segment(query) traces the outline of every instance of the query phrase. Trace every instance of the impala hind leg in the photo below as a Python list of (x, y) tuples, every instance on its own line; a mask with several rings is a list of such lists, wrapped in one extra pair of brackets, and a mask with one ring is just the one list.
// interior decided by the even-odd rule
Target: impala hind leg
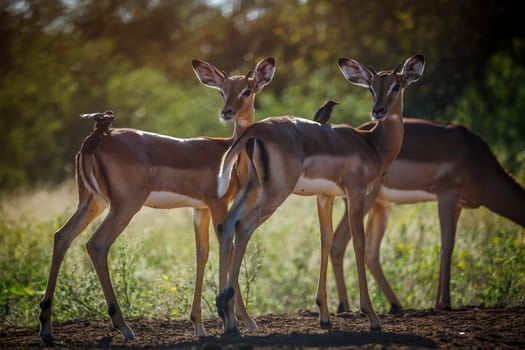
[(257, 330), (258, 326), (255, 320), (251, 317), (247, 311), (245, 304), (243, 300), (242, 295), (240, 288), (239, 282), (237, 281), (235, 286), (235, 290), (240, 291), (234, 295), (235, 301), (235, 313), (238, 319), (244, 322), (248, 331), (251, 332)]
[(457, 224), (461, 210), (458, 204), (458, 197), (457, 193), (438, 194), (438, 205), (441, 235), (440, 267), (437, 298), (435, 304), (435, 309), (440, 310), (446, 310), (451, 309), (450, 284), (450, 275), (452, 254), (454, 247)]
[(376, 281), (386, 297), (390, 304), (390, 313), (396, 313), (402, 310), (401, 304), (385, 276), (380, 263), (380, 247), (386, 228), (390, 211), (390, 208), (377, 202), (368, 213), (366, 234), (365, 253), (365, 262)]
[(82, 192), (79, 194), (80, 202), (75, 212), (69, 219), (54, 235), (54, 240), (53, 251), (50, 270), (46, 288), (44, 295), (40, 303), (40, 313), (39, 317), (40, 325), (40, 330), (39, 335), (44, 338), (50, 338), (52, 334), (52, 303), (58, 275), (60, 267), (66, 253), (72, 242), (103, 210), (105, 206), (104, 203), (93, 196)]
[(333, 238), (332, 216), (334, 196), (317, 195), (317, 204), (320, 228), (321, 254), (320, 268), (319, 275), (316, 302), (319, 308), (319, 317), (321, 326), (328, 326), (331, 324), (330, 319), (330, 314), (328, 309), (326, 285), (328, 261)]
[[(276, 191), (277, 195), (271, 195), (263, 200), (271, 199), (272, 206), (265, 206), (264, 203), (259, 202), (250, 209), (239, 216), (231, 209), (228, 215), (218, 227), (218, 231), (222, 231), (226, 238), (230, 236), (226, 235), (234, 230), (234, 234), (232, 257), (229, 266), (228, 280), (225, 288), (216, 298), (218, 312), (224, 323), (224, 332), (238, 332), (237, 323), (234, 313), (234, 296), (240, 292), (238, 280), (242, 261), (246, 250), (247, 245), (256, 228), (264, 222), (288, 196), (292, 192), (287, 189), (289, 191)], [(265, 210), (258, 210), (263, 207)]]
[[(227, 280), (223, 287), (219, 286), (220, 293), (216, 298), (216, 303), (217, 311), (224, 323), (224, 332), (237, 331), (237, 321), (235, 320), (235, 316), (245, 323), (246, 327), (249, 332), (257, 330), (258, 326), (256, 322), (249, 314), (244, 303), (238, 279), (238, 272), (237, 277), (234, 281), (232, 280), (234, 287), (228, 286), (229, 281), (231, 281), (231, 275), (228, 273), (232, 266), (233, 254), (232, 249), (228, 250), (227, 267), (223, 267), (228, 271)], [(232, 243), (229, 247), (233, 248)], [(234, 304), (229, 305), (233, 301)]]
[(239, 285), (238, 281), (242, 260), (244, 256), (248, 242), (252, 234), (239, 234), (236, 232), (229, 272), (228, 277), (228, 282), (225, 289), (217, 296), (217, 306), (218, 308), (224, 323), (224, 333), (233, 332), (238, 332), (237, 321), (235, 315), (234, 309), (236, 299), (235, 295), (240, 293)]
[[(220, 256), (228, 262), (218, 262), (220, 265), (220, 271), (222, 266), (222, 271), (227, 272), (223, 278), (219, 277), (219, 291), (223, 291), (226, 288), (228, 267), (231, 265), (232, 251), (232, 238), (225, 235), (222, 231), (218, 233), (216, 230), (217, 237), (219, 241), (220, 251)], [(255, 320), (248, 313), (241, 294), (240, 291), (238, 280), (235, 287), (235, 289), (240, 292), (234, 294), (235, 302), (235, 313), (238, 319), (244, 322), (248, 331), (252, 331), (257, 330), (258, 326)], [(224, 217), (226, 212), (226, 207), (213, 205), (214, 210), (212, 210), (212, 217), (214, 225), (217, 228)], [(224, 264), (224, 266), (220, 264)]]
[(219, 317), (223, 320), (224, 332), (230, 329), (230, 323), (234, 323), (234, 328), (237, 329), (236, 321), (226, 321), (226, 315), (227, 303), (233, 295), (226, 297), (226, 289), (228, 282), (228, 274), (231, 262), (233, 243), (233, 232), (224, 228), (222, 223), (217, 226), (217, 232), (219, 243), (219, 293), (216, 298), (216, 306)]
[(108, 264), (108, 255), (110, 247), (123, 230), (128, 224), (131, 219), (141, 207), (143, 203), (137, 204), (133, 204), (128, 201), (125, 206), (120, 207), (112, 206), (107, 216), (97, 230), (86, 244), (87, 250), (99, 278), (106, 301), (108, 313), (111, 318), (113, 326), (120, 331), (125, 339), (134, 339), (134, 333), (125, 321), (111, 282)]
[(335, 230), (330, 255), (333, 270), (335, 279), (339, 302), (337, 313), (349, 312), (350, 310), (346, 286), (344, 276), (344, 267), (343, 265), (345, 253), (349, 242), (351, 238), (351, 232), (347, 214), (347, 208), (345, 203), (345, 209), (346, 211)]

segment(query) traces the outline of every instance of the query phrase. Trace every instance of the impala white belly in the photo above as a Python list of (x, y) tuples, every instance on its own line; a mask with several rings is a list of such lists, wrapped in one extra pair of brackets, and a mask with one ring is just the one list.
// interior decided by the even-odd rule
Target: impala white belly
[(185, 207), (202, 208), (207, 208), (206, 204), (201, 200), (192, 198), (187, 196), (172, 192), (160, 191), (151, 191), (143, 205), (154, 208), (158, 208), (165, 209)]
[(378, 197), (387, 201), (399, 204), (407, 204), (428, 201), (433, 201), (437, 199), (437, 196), (433, 193), (421, 190), (402, 190), (390, 188), (382, 185), (379, 192)]
[(321, 194), (339, 196), (344, 196), (343, 190), (334, 182), (325, 179), (319, 178), (306, 178), (301, 176), (297, 182), (294, 189), (293, 193), (299, 195), (314, 195)]

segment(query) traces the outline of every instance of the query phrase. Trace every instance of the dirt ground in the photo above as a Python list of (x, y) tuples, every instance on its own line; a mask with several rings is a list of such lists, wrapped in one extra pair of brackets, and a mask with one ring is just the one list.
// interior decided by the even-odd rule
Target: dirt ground
[(371, 348), (375, 349), (390, 348), (446, 348), (457, 347), (480, 348), (525, 348), (525, 308), (490, 309), (472, 307), (444, 312), (437, 312), (430, 310), (409, 310), (397, 315), (380, 315), (383, 329), (381, 333), (369, 333), (367, 318), (358, 313), (349, 313), (338, 315), (332, 315), (332, 327), (323, 329), (319, 325), (317, 312), (299, 311), (294, 313), (274, 315), (264, 315), (256, 317), (259, 327), (256, 332), (246, 333), (241, 327), (241, 333), (222, 335), (222, 324), (218, 318), (204, 321), (209, 336), (198, 339), (193, 337), (193, 327), (189, 321), (149, 320), (128, 320), (136, 335), (136, 340), (124, 341), (119, 332), (111, 328), (109, 320), (69, 322), (62, 324), (54, 324), (54, 337), (52, 342), (46, 343), (38, 337), (38, 328), (26, 328), (10, 327), (0, 330), (0, 348), (45, 348), (52, 347), (60, 349), (69, 348), (105, 348), (138, 349), (150, 348), (171, 349), (187, 348), (196, 349), (260, 349), (277, 348), (282, 349), (309, 348), (314, 349)]

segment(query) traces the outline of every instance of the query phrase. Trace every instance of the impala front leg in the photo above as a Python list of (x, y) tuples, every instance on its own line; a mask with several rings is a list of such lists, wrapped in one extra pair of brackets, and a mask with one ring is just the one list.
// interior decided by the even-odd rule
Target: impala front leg
[(360, 295), (360, 310), (368, 316), (371, 331), (381, 331), (381, 324), (379, 318), (373, 309), (372, 304), (370, 300), (365, 269), (365, 260), (364, 256), (365, 252), (364, 227), (363, 223), (364, 209), (364, 194), (353, 191), (351, 199), (347, 193), (348, 203), (348, 215), (350, 222), (352, 233), (354, 251), (358, 276), (358, 280)]
[(205, 329), (202, 323), (201, 299), (203, 282), (205, 269), (209, 254), (209, 234), (210, 212), (208, 209), (198, 209), (196, 208), (193, 210), (194, 214), (194, 226), (196, 245), (196, 269), (194, 293), (190, 317), (194, 327), (194, 335), (197, 337), (202, 337), (206, 335)]
[(316, 303), (318, 305), (320, 314), (319, 315), (321, 326), (330, 326), (330, 314), (328, 309), (327, 300), (326, 284), (328, 260), (332, 243), (333, 237), (332, 216), (334, 197), (325, 195), (317, 195), (317, 204), (320, 228), (321, 256)]

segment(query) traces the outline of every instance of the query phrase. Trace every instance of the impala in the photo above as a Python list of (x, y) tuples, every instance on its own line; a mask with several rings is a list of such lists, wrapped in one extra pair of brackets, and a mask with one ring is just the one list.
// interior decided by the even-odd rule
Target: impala
[[(401, 304), (387, 281), (380, 264), (380, 246), (387, 224), (391, 205), (437, 200), (441, 234), (440, 270), (437, 296), (434, 307), (442, 310), (451, 308), (450, 283), (451, 258), (454, 245), (458, 219), (462, 208), (475, 208), (483, 206), (525, 227), (525, 191), (500, 164), (484, 140), (464, 126), (452, 124), (443, 124), (414, 119), (407, 119), (404, 124), (405, 136), (399, 155), (370, 196), (371, 209), (368, 214), (366, 234), (365, 255), (366, 264), (391, 305), (391, 313), (402, 309)], [(349, 311), (349, 306), (343, 274), (343, 259), (346, 247), (351, 237), (347, 218), (343, 217), (336, 229), (331, 254), (331, 259), (336, 280), (339, 302), (338, 312)]]
[[(234, 143), (223, 157), (219, 175), (219, 197), (227, 194), (234, 167), (240, 184), (232, 206), (217, 229), (223, 237), (224, 251), (234, 242), (232, 257), (226, 287), (217, 297), (217, 306), (224, 323), (224, 331), (237, 331), (237, 323), (234, 313), (234, 296), (239, 292), (237, 288), (240, 266), (248, 242), (255, 229), (267, 219), (291, 193), (303, 195), (316, 195), (321, 235), (321, 258), (317, 298), (321, 324), (329, 324), (330, 318), (326, 298), (326, 271), (333, 235), (331, 216), (335, 196), (345, 196), (350, 204), (347, 212), (354, 236), (354, 246), (360, 291), (360, 307), (368, 317), (371, 330), (381, 330), (380, 321), (372, 306), (368, 292), (364, 261), (364, 232), (363, 221), (365, 196), (374, 183), (379, 179), (397, 155), (401, 147), (403, 135), (402, 105), (404, 88), (418, 80), (424, 70), (424, 59), (420, 54), (406, 59), (401, 73), (398, 66), (394, 71), (375, 73), (352, 59), (339, 59), (339, 65), (345, 77), (352, 83), (369, 88), (374, 96), (374, 104), (371, 115), (375, 122), (371, 130), (358, 130), (346, 125), (333, 126), (293, 117), (279, 117), (269, 118), (251, 126)], [(225, 274), (226, 265), (220, 265), (220, 273)]]
[[(250, 72), (244, 76), (229, 76), (206, 62), (194, 60), (192, 66), (199, 80), (206, 86), (219, 89), (224, 99), (221, 117), (224, 121), (234, 121), (233, 138), (209, 138), (205, 137), (182, 139), (132, 129), (97, 129), (85, 140), (76, 156), (76, 175), (79, 199), (77, 210), (55, 234), (52, 261), (46, 289), (40, 305), (40, 337), (51, 338), (52, 301), (60, 266), (64, 256), (71, 243), (105, 208), (109, 207), (108, 214), (88, 242), (86, 246), (102, 287), (113, 326), (121, 332), (125, 339), (134, 339), (134, 333), (125, 321), (112, 285), (108, 269), (108, 253), (112, 244), (136, 213), (144, 206), (156, 208), (194, 207), (194, 221), (197, 266), (191, 316), (196, 336), (204, 336), (205, 332), (201, 318), (201, 294), (204, 270), (209, 250), (208, 228), (211, 216), (214, 226), (221, 221), (236, 189), (235, 183), (225, 196), (217, 197), (217, 174), (222, 156), (238, 135), (254, 121), (254, 95), (272, 80), (275, 68), (274, 58), (268, 58), (256, 64), (253, 79)], [(258, 325), (248, 316), (239, 294), (237, 309), (240, 318), (246, 322), (248, 329), (254, 329)]]

